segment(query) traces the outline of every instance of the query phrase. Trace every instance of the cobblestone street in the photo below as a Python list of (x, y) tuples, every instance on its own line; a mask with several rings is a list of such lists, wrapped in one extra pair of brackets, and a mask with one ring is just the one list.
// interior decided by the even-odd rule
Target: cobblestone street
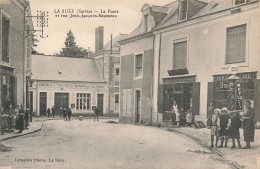
[(11, 139), (3, 142), (4, 146), (11, 148), (10, 152), (1, 152), (1, 166), (12, 166), (12, 168), (93, 168), (127, 168), (131, 169), (136, 168), (203, 168), (232, 168), (232, 166), (226, 162), (219, 156), (204, 148), (199, 145), (193, 140), (180, 135), (155, 128), (142, 126), (127, 125), (104, 123), (109, 120), (104, 119), (99, 122), (94, 122), (89, 119), (81, 121), (75, 120), (68, 122), (60, 120), (45, 121), (40, 132), (18, 138)]

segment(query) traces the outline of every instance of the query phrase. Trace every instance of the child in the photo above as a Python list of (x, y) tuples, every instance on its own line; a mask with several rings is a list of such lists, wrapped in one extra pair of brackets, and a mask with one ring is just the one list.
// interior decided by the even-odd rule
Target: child
[(188, 108), (186, 116), (186, 123), (187, 123), (189, 127), (191, 127), (192, 121), (192, 114), (190, 110)]
[(208, 128), (211, 128), (211, 144), (210, 148), (213, 148), (214, 147), (213, 143), (214, 145), (214, 136), (216, 136), (216, 140), (215, 145), (216, 148), (218, 143), (219, 137), (219, 132), (218, 134), (219, 128), (219, 115), (221, 110), (219, 109), (215, 109), (212, 115), (209, 117), (208, 122)]
[(240, 136), (239, 129), (242, 125), (242, 124), (239, 117), (239, 112), (234, 112), (232, 115), (231, 119), (230, 132), (229, 137), (232, 138), (232, 142), (233, 144), (231, 148), (236, 148), (235, 141), (236, 138), (238, 143), (239, 148), (242, 148), (240, 142)]
[(227, 148), (228, 138), (229, 132), (229, 128), (231, 121), (230, 122), (229, 112), (225, 106), (223, 109), (222, 107), (221, 113), (219, 117), (220, 121), (220, 124), (219, 137), (221, 137), (221, 145), (217, 147), (222, 149), (223, 145), (225, 139), (225, 148)]

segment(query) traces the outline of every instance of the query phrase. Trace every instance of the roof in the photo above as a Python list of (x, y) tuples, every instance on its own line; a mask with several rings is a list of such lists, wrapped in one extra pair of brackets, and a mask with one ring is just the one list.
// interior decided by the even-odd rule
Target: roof
[(34, 80), (39, 80), (68, 81), (97, 82), (104, 82), (97, 65), (94, 59), (80, 58), (76, 58), (64, 57), (56, 56), (36, 55), (32, 55), (32, 75), (31, 79)]
[[(187, 22), (191, 19), (197, 18), (203, 16), (219, 12), (229, 9), (233, 7), (233, 0), (189, 0), (190, 5), (194, 7), (192, 11), (190, 11), (190, 15), (188, 20), (181, 22)], [(155, 21), (161, 21), (156, 23), (155, 28), (151, 29), (153, 30), (151, 31), (167, 27), (173, 25), (178, 24), (179, 20), (179, 2), (180, 1), (176, 0), (172, 2), (161, 7), (146, 4), (144, 4), (148, 6), (153, 10), (160, 11), (160, 13), (165, 13), (165, 8), (168, 8), (167, 15), (166, 14), (163, 18), (161, 14), (156, 14), (154, 15), (155, 19)], [(124, 40), (139, 36), (140, 35), (144, 34), (141, 30), (141, 23), (138, 24), (138, 25)], [(257, 2), (259, 0), (251, 0), (249, 3)]]

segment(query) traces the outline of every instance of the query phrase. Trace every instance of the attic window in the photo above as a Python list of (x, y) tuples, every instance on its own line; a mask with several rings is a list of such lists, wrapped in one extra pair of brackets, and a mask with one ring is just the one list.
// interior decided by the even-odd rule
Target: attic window
[(148, 30), (148, 14), (146, 15), (144, 15), (144, 32), (147, 32)]
[(184, 0), (180, 2), (180, 20), (186, 20), (187, 18), (187, 11), (188, 5), (187, 0)]
[(62, 72), (60, 71), (58, 71), (58, 74), (62, 74)]
[(247, 0), (235, 0), (235, 4), (233, 5), (238, 5), (246, 3)]

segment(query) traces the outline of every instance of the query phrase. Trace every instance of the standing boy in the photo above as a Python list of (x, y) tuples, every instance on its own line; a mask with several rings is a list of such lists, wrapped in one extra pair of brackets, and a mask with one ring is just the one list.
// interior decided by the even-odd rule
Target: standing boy
[(210, 148), (213, 148), (214, 147), (213, 143), (214, 145), (214, 135), (216, 138), (215, 147), (217, 147), (217, 145), (219, 137), (219, 131), (218, 133), (219, 127), (219, 115), (221, 110), (219, 109), (215, 109), (212, 115), (209, 117), (208, 122), (208, 128), (211, 128), (211, 144)]

